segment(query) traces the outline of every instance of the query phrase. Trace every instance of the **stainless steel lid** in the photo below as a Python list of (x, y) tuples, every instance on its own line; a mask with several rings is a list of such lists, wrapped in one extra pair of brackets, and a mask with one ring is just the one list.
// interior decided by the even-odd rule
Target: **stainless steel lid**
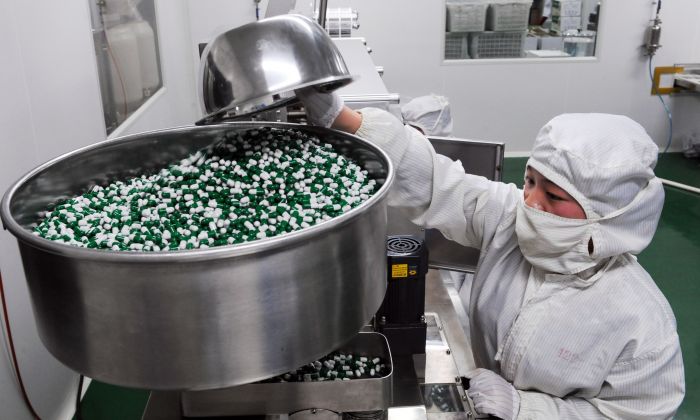
[(294, 89), (315, 85), (321, 91), (331, 91), (350, 83), (352, 79), (341, 54), (329, 36), (316, 22), (299, 15), (282, 15), (247, 24), (228, 31), (216, 37), (203, 52), (200, 70), (200, 102), (207, 119), (225, 114), (239, 118), (294, 102)]

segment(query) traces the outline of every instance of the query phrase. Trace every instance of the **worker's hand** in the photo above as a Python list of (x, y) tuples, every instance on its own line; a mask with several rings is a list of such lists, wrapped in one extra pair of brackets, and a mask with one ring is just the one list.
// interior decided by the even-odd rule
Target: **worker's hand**
[(295, 91), (297, 96), (305, 107), (308, 120), (311, 124), (328, 128), (331, 127), (343, 108), (344, 102), (336, 92), (326, 93), (321, 93), (313, 87), (306, 87)]
[(496, 373), (486, 369), (476, 369), (473, 373), (470, 379), (470, 386), (467, 392), (474, 404), (474, 407), (479, 414), (489, 414), (500, 418), (504, 420), (513, 420), (517, 418), (520, 404), (520, 397), (513, 385), (508, 382)]

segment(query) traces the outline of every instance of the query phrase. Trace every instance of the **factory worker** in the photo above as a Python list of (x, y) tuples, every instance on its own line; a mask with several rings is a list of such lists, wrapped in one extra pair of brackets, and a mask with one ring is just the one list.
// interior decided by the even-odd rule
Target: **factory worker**
[(404, 123), (412, 126), (425, 135), (434, 136), (446, 137), (451, 135), (453, 126), (452, 121), (449, 103), (446, 97), (432, 94), (431, 95), (421, 96), (413, 99), (401, 106), (401, 112)]
[(305, 90), (298, 93), (312, 123), (349, 131), (378, 145), (389, 155), (396, 167), (396, 178), (389, 204), (403, 209), (416, 224), (439, 229), (445, 236), (461, 244), (481, 249), (468, 304), (473, 355), (478, 369), (472, 373), (469, 392), (478, 412), (506, 419), (586, 419), (597, 418), (652, 419), (673, 417), (685, 393), (683, 366), (675, 318), (665, 297), (634, 257), (649, 244), (656, 228), (664, 200), (663, 186), (653, 173), (658, 149), (641, 126), (626, 117), (600, 114), (568, 114), (554, 118), (540, 130), (527, 166), (524, 189), (466, 174), (460, 163), (437, 154), (422, 134), (383, 111), (366, 107), (358, 113), (345, 107), (337, 95)]

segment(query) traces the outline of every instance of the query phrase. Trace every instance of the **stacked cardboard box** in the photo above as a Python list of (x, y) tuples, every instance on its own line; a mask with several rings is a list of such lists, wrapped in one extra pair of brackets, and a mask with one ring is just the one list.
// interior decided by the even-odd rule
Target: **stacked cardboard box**
[(577, 30), (581, 29), (582, 21), (581, 11), (582, 5), (582, 0), (552, 0), (552, 7), (551, 24), (550, 31), (556, 34), (562, 34), (569, 30)]

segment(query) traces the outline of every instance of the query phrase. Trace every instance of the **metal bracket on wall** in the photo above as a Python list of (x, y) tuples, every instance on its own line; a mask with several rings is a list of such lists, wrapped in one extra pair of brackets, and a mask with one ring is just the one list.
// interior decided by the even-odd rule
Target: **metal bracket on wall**
[(674, 87), (678, 88), (681, 92), (700, 93), (700, 63), (676, 63), (675, 67), (684, 69), (683, 71), (675, 74), (674, 77)]
[(676, 66), (662, 66), (660, 67), (655, 67), (654, 72), (652, 85), (651, 90), (651, 95), (662, 95), (667, 94), (676, 93), (680, 91), (680, 89), (674, 86), (666, 87), (660, 87), (661, 76), (665, 74), (675, 74), (684, 72), (684, 67)]

